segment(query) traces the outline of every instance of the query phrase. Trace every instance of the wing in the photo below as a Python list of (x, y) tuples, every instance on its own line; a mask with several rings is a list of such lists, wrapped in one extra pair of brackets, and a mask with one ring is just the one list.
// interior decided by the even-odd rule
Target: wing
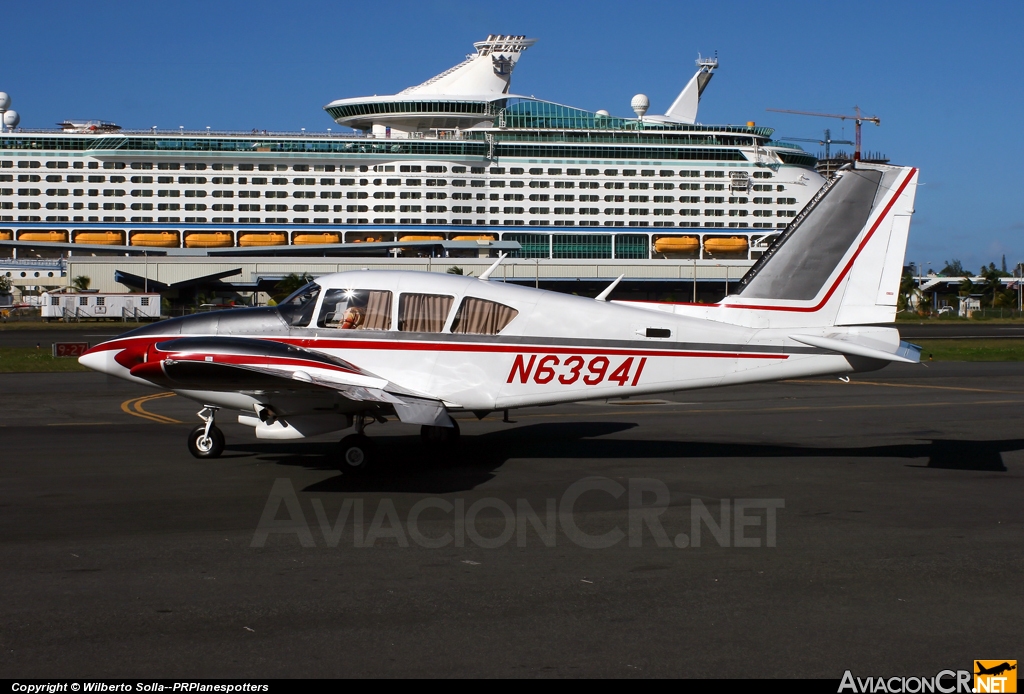
[(341, 359), (320, 352), (266, 340), (231, 337), (193, 337), (156, 343), (130, 370), (131, 375), (172, 390), (233, 391), (255, 393), (272, 403), (276, 395), (300, 396), (304, 393), (313, 396), (333, 393), (349, 404), (348, 410), (357, 411), (365, 404), (365, 409), (394, 414), (405, 423), (452, 426), (444, 404), (439, 399), (403, 388)]

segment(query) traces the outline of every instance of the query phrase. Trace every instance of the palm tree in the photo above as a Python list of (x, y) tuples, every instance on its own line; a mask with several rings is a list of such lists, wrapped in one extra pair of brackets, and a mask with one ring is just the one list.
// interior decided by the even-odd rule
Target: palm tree
[(91, 278), (87, 276), (81, 275), (79, 276), (73, 277), (71, 287), (77, 291), (83, 291), (88, 290), (91, 283)]
[(898, 301), (898, 309), (902, 311), (910, 309), (913, 303), (913, 298), (917, 291), (913, 274), (909, 272), (905, 272), (901, 277)]
[(1012, 305), (1012, 294), (1010, 300), (1005, 296), (1006, 292), (1001, 281), (1004, 273), (996, 269), (993, 264), (988, 268), (983, 268), (982, 276), (986, 279), (982, 287), (983, 301), (986, 301), (990, 307), (998, 307), (1004, 305)]
[(309, 273), (291, 273), (278, 282), (274, 288), (274, 292), (272, 296), (275, 302), (279, 302), (310, 282), (313, 278)]

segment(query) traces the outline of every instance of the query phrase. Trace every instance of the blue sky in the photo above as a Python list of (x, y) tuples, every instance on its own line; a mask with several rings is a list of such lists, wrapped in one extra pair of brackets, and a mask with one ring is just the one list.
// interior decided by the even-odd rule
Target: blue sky
[(640, 91), (650, 96), (652, 113), (662, 113), (692, 74), (697, 53), (718, 54), (721, 66), (702, 100), (699, 120), (705, 123), (757, 122), (775, 128), (778, 136), (820, 137), (824, 127), (853, 140), (853, 125), (841, 121), (765, 112), (766, 107), (844, 113), (855, 105), (882, 118), (882, 126), (864, 125), (864, 149), (884, 152), (896, 163), (919, 166), (922, 173), (907, 259), (937, 267), (955, 256), (972, 269), (1006, 255), (1008, 266), (1024, 261), (1024, 208), (1019, 193), (1024, 144), (1019, 125), (1024, 116), (1024, 3), (1016, 2), (729, 2), (461, 2), (453, 0), (363, 4), (300, 2), (36, 2), (5, 5), (0, 90), (9, 92), (26, 128), (50, 127), (64, 118), (102, 118), (129, 127), (318, 130), (333, 126), (321, 107), (335, 98), (399, 91), (455, 64), (487, 33), (514, 33), (539, 38), (514, 72), (513, 91), (628, 116), (630, 97)]

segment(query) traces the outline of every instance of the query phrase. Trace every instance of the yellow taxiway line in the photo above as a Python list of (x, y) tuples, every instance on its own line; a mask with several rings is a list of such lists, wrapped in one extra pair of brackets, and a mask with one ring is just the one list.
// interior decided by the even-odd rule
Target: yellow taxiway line
[(158, 423), (165, 424), (181, 424), (182, 422), (173, 418), (149, 412), (144, 409), (143, 405), (150, 401), (163, 398), (176, 396), (174, 392), (164, 392), (127, 400), (121, 404), (121, 410), (127, 414)]

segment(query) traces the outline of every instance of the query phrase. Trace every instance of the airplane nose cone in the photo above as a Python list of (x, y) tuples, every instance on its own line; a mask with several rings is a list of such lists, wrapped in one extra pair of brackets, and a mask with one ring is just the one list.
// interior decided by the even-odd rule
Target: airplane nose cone
[(78, 358), (78, 362), (82, 365), (93, 370), (109, 374), (112, 361), (112, 351), (108, 350), (102, 351), (94, 349), (87, 352)]

